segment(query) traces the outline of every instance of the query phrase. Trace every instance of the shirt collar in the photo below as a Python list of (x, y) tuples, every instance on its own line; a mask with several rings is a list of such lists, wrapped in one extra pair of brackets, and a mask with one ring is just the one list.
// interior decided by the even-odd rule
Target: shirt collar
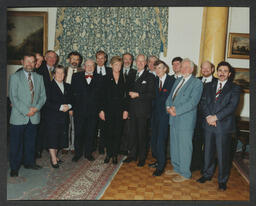
[(162, 82), (163, 84), (165, 80), (167, 75), (166, 76), (166, 72), (161, 78), (159, 78)]
[[(211, 74), (209, 77), (202, 77), (202, 82), (203, 82), (207, 83), (212, 81), (213, 77)], [(205, 80), (206, 80), (206, 81), (205, 82)]]

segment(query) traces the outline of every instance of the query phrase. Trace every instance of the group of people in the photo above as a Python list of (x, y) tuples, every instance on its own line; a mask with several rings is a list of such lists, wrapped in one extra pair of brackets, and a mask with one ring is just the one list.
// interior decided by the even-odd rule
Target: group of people
[(214, 173), (216, 164), (215, 157), (217, 152), (219, 171), (218, 175), (219, 189), (225, 190), (230, 171), (231, 151), (231, 136), (235, 131), (235, 111), (238, 105), (241, 91), (239, 86), (232, 82), (233, 67), (227, 62), (220, 62), (217, 67), (217, 78), (214, 77), (215, 67), (210, 61), (204, 61), (201, 65), (201, 71), (202, 77), (197, 78), (193, 75), (195, 66), (189, 58), (173, 57), (172, 64), (174, 74), (170, 76), (168, 64), (154, 56), (147, 57), (141, 53), (136, 57), (135, 62), (137, 70), (133, 68), (133, 56), (129, 53), (112, 57), (110, 61), (111, 68), (106, 66), (107, 54), (101, 50), (96, 53), (96, 61), (87, 58), (82, 66), (83, 58), (76, 50), (68, 55), (69, 66), (65, 68), (57, 64), (58, 56), (54, 51), (48, 50), (43, 58), (39, 53), (38, 58), (33, 54), (25, 54), (21, 62), (23, 66), (20, 70), (10, 76), (9, 85), (9, 96), (12, 108), (10, 120), (10, 157), (11, 177), (17, 176), (22, 163), (26, 169), (40, 169), (41, 167), (35, 163), (35, 157), (40, 158), (43, 149), (48, 149), (50, 156), (50, 162), (53, 168), (58, 168), (63, 161), (57, 157), (60, 150), (65, 155), (69, 150), (73, 155), (72, 162), (78, 162), (82, 156), (90, 161), (94, 161), (93, 152), (98, 147), (100, 155), (106, 152), (104, 163), (118, 163), (118, 154), (122, 153), (128, 156), (122, 162), (127, 163), (138, 160), (137, 167), (144, 167), (149, 147), (155, 160), (148, 166), (156, 168), (152, 176), (159, 176), (163, 174), (166, 163), (166, 152), (167, 140), (170, 133), (170, 154), (173, 170), (167, 170), (166, 175), (173, 175), (172, 182), (182, 182), (191, 178), (191, 171), (201, 170), (202, 176), (197, 182), (203, 183), (210, 181)]

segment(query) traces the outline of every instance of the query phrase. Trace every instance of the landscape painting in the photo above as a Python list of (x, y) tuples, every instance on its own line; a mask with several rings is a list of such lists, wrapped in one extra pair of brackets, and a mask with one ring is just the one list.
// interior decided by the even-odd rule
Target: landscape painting
[(17, 65), (21, 64), (20, 60), (25, 53), (39, 53), (44, 54), (47, 49), (47, 38), (48, 16), (48, 12), (16, 12), (8, 11), (7, 22), (7, 60), (8, 64), (12, 64)]

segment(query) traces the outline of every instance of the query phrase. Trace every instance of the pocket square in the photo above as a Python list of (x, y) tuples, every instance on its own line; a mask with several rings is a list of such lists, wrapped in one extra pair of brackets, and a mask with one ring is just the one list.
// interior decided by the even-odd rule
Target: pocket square
[(146, 84), (147, 82), (146, 81), (142, 81), (142, 84)]

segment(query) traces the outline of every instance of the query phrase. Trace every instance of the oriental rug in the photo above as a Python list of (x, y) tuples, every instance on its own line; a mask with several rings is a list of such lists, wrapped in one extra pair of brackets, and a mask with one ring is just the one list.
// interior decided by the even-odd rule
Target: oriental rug
[(100, 199), (106, 189), (118, 171), (122, 164), (123, 156), (119, 156), (117, 165), (111, 164), (113, 163), (104, 164), (104, 160), (105, 156), (94, 152), (95, 161), (90, 162), (82, 157), (79, 161), (75, 163), (71, 161), (73, 155), (69, 154), (62, 155), (61, 153), (60, 158), (65, 162), (57, 169), (52, 168), (50, 164), (48, 152), (44, 151), (42, 158), (37, 160), (37, 164), (38, 164), (44, 167), (40, 170), (32, 170), (24, 169), (22, 166), (19, 172), (19, 177), (9, 177), (9, 172), (7, 179), (7, 199), (10, 200), (96, 200)]

